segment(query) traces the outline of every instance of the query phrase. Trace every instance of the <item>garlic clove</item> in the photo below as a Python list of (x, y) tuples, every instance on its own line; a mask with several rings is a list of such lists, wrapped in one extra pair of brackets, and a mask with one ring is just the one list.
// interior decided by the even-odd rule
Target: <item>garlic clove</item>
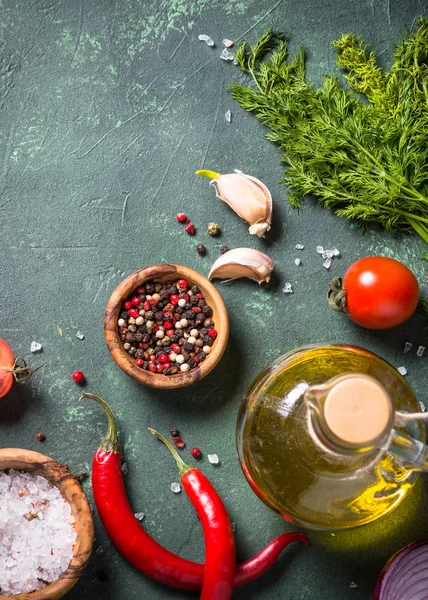
[(249, 233), (261, 237), (270, 229), (272, 216), (272, 200), (271, 195), (267, 187), (258, 179), (238, 171), (234, 173), (222, 175), (212, 171), (206, 170), (201, 170), (196, 173), (211, 179), (216, 188), (216, 195), (230, 206), (241, 218), (250, 223)]
[(265, 254), (257, 250), (248, 248), (236, 248), (229, 251), (217, 259), (211, 268), (208, 277), (209, 279), (218, 278), (226, 280), (231, 280), (244, 277), (257, 281), (259, 284), (270, 281), (270, 277), (274, 266), (271, 258)]

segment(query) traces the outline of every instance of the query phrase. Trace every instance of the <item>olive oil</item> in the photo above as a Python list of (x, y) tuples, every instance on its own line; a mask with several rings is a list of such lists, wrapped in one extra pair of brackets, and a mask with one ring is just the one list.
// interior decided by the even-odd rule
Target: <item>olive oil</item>
[[(419, 405), (409, 386), (393, 367), (375, 355), (363, 349), (349, 346), (319, 346), (299, 349), (282, 357), (263, 371), (254, 381), (243, 402), (238, 418), (237, 439), (241, 465), (250, 484), (262, 500), (287, 520), (306, 527), (320, 529), (337, 529), (354, 527), (368, 523), (388, 513), (398, 506), (411, 490), (418, 476), (413, 468), (403, 460), (389, 452), (386, 447), (363, 448), (351, 450), (331, 448), (313, 426), (306, 394), (310, 386), (317, 386), (344, 374), (364, 374), (380, 383), (391, 400), (393, 409), (405, 412), (418, 412)], [(409, 431), (399, 429), (417, 440), (425, 441), (424, 425), (418, 424), (408, 425)]]

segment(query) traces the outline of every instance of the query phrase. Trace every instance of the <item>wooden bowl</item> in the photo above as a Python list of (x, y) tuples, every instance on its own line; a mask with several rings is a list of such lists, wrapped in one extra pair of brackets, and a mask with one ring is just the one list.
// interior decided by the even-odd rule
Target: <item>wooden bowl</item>
[(65, 501), (69, 503), (75, 522), (74, 527), (77, 533), (77, 538), (73, 548), (73, 557), (67, 570), (56, 580), (49, 584), (45, 588), (29, 593), (25, 593), (9, 596), (0, 595), (0, 600), (56, 600), (63, 597), (77, 582), (87, 564), (91, 554), (94, 537), (94, 528), (91, 508), (84, 492), (78, 481), (73, 477), (66, 466), (58, 463), (46, 456), (29, 450), (10, 448), (0, 449), (0, 471), (12, 469), (45, 477), (50, 483), (58, 488)]
[[(104, 322), (104, 329), (107, 346), (114, 360), (124, 372), (142, 384), (161, 389), (173, 389), (188, 386), (204, 377), (216, 366), (223, 354), (227, 344), (229, 333), (229, 321), (227, 311), (223, 300), (216, 288), (202, 275), (187, 267), (174, 264), (158, 264), (138, 270), (122, 281), (114, 291), (107, 304)], [(117, 323), (123, 302), (136, 288), (148, 280), (162, 281), (174, 281), (181, 278), (185, 279), (191, 284), (199, 287), (203, 293), (207, 303), (213, 310), (214, 325), (218, 333), (211, 351), (200, 365), (186, 373), (167, 376), (144, 370), (137, 366), (134, 359), (124, 350), (119, 334)]]

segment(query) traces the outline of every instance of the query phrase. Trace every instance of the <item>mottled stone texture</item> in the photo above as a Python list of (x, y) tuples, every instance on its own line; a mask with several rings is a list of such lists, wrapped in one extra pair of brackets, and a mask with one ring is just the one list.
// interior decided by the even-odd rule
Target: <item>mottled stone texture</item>
[[(322, 341), (339, 341), (362, 345), (379, 353), (395, 366), (406, 365), (409, 380), (422, 401), (426, 400), (426, 357), (418, 358), (413, 351), (403, 356), (404, 341), (412, 341), (415, 348), (427, 340), (416, 319), (391, 332), (366, 332), (327, 308), (324, 296), (330, 276), (341, 274), (354, 259), (374, 252), (397, 257), (413, 268), (422, 282), (427, 270), (420, 258), (421, 242), (413, 236), (396, 238), (375, 230), (361, 237), (359, 231), (308, 201), (298, 213), (287, 204), (278, 151), (264, 139), (261, 124), (236, 106), (225, 89), (230, 82), (243, 77), (233, 64), (220, 60), (222, 38), (255, 40), (269, 24), (287, 33), (293, 50), (303, 43), (308, 51), (308, 71), (314, 82), (335, 69), (331, 41), (347, 30), (361, 35), (376, 48), (386, 66), (405, 25), (427, 11), (427, 0), (271, 0), (157, 0), (92, 0), (1, 0), (0, 47), (0, 202), (2, 307), (0, 335), (12, 344), (16, 354), (46, 365), (35, 377), (33, 384), (17, 389), (1, 401), (0, 445), (41, 450), (36, 432), (47, 433), (42, 450), (75, 471), (90, 470), (91, 457), (107, 425), (101, 409), (88, 401), (78, 403), (79, 390), (70, 377), (75, 368), (86, 373), (87, 390), (107, 398), (117, 414), (129, 472), (126, 482), (134, 511), (145, 511), (144, 527), (170, 549), (197, 560), (204, 556), (200, 524), (184, 494), (172, 494), (169, 483), (177, 480), (176, 467), (167, 452), (147, 431), (149, 425), (165, 432), (172, 424), (179, 428), (188, 445), (183, 455), (190, 460), (189, 447), (199, 446), (205, 455), (200, 464), (224, 499), (236, 528), (238, 558), (242, 559), (259, 550), (270, 538), (291, 527), (270, 511), (253, 495), (240, 470), (235, 449), (235, 421), (240, 401), (252, 379), (267, 362), (295, 346)], [(229, 348), (215, 372), (192, 388), (170, 393), (140, 387), (113, 363), (104, 344), (102, 322), (105, 305), (118, 281), (139, 267), (159, 262), (179, 262), (206, 274), (219, 252), (219, 244), (254, 247), (267, 251), (277, 263), (271, 288), (265, 291), (249, 280), (219, 286), (232, 319)], [(269, 575), (261, 581), (236, 593), (237, 600), (275, 600), (367, 600), (382, 563), (404, 544), (428, 535), (426, 515), (427, 484), (425, 479), (399, 511), (367, 529), (337, 534), (311, 534), (311, 547), (289, 549)], [(102, 546), (105, 552), (94, 554), (80, 584), (67, 596), (72, 600), (188, 599), (195, 596), (164, 588), (134, 570), (115, 552), (96, 518), (96, 547)], [(270, 188), (274, 201), (274, 226), (265, 241), (250, 237), (245, 226), (194, 171), (203, 167), (226, 173), (235, 167), (262, 179)], [(315, 246), (338, 247), (342, 254), (327, 273)], [(187, 236), (173, 218), (177, 211), (185, 211), (198, 228), (196, 237)], [(218, 240), (207, 235), (206, 226), (211, 220), (219, 223), (223, 233)], [(197, 39), (200, 33), (208, 34), (217, 42), (213, 49)], [(206, 453), (217, 453), (222, 461), (219, 468), (209, 464)], [(43, 343), (43, 353), (30, 355), (31, 340)], [(207, 246), (207, 256), (199, 256), (195, 246), (201, 242)], [(291, 281), (294, 294), (281, 293), (285, 281)], [(294, 249), (297, 242), (306, 245), (303, 251)], [(82, 342), (75, 336), (78, 330), (86, 336)], [(223, 117), (231, 109), (232, 123)], [(92, 485), (83, 483), (90, 497)]]

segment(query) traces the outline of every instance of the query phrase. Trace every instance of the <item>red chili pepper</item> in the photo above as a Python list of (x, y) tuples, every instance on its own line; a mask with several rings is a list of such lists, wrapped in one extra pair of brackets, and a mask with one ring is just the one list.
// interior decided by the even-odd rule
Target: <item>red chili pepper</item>
[(168, 448), (173, 456), (179, 469), (181, 483), (193, 505), (200, 519), (204, 534), (205, 544), (205, 569), (200, 600), (231, 600), (233, 591), (236, 564), (235, 557), (235, 545), (233, 533), (229, 517), (225, 507), (221, 499), (210, 482), (200, 470), (185, 463), (170, 442), (158, 432), (149, 428), (152, 434), (159, 438)]
[[(162, 583), (178, 588), (190, 590), (201, 590), (206, 566), (182, 558), (169, 551), (156, 542), (142, 527), (135, 517), (127, 498), (122, 476), (120, 448), (114, 414), (108, 404), (100, 398), (90, 393), (83, 393), (80, 398), (89, 398), (98, 402), (105, 410), (108, 420), (108, 429), (107, 434), (94, 455), (92, 466), (92, 485), (95, 504), (101, 520), (112, 542), (123, 556), (134, 566), (145, 574)], [(236, 566), (234, 586), (240, 587), (257, 579), (267, 571), (276, 561), (281, 552), (292, 542), (300, 541), (307, 545), (308, 539), (301, 533), (285, 533), (272, 540), (262, 551), (245, 562)]]

